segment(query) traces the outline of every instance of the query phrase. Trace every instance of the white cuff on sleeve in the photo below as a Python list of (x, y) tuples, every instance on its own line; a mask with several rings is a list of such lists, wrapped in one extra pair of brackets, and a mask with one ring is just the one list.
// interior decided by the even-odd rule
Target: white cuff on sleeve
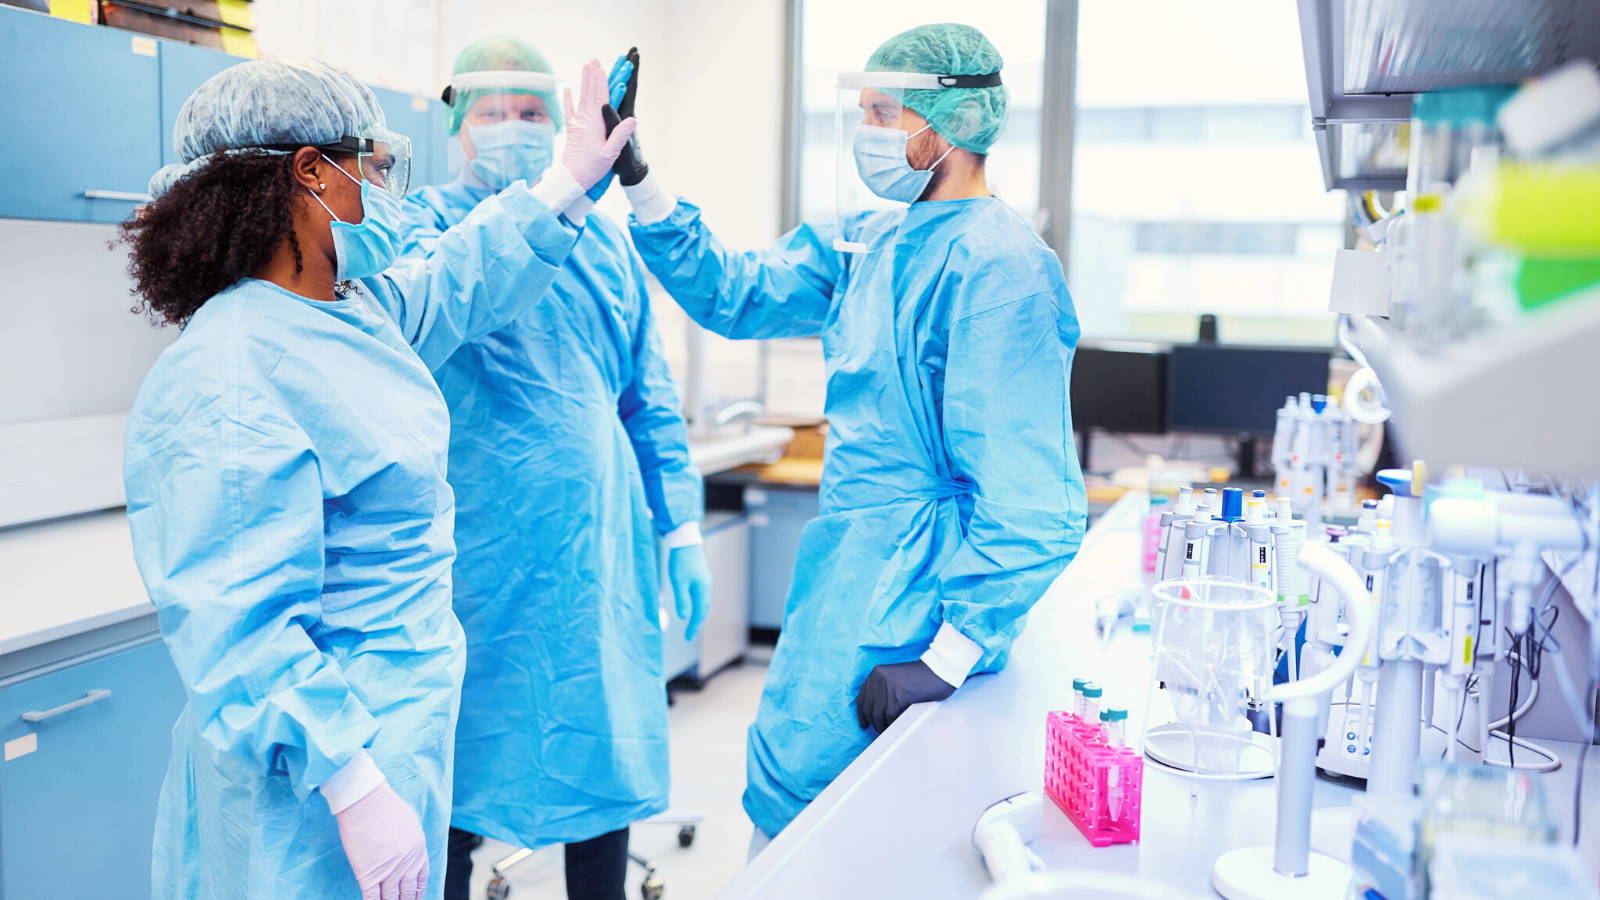
[(387, 781), (366, 750), (361, 750), (346, 764), (320, 785), (320, 790), (332, 813), (336, 815), (363, 798)]
[(568, 205), (563, 214), (570, 222), (580, 226), (595, 207), (595, 203), (586, 192), (579, 194), (577, 198)]
[(583, 195), (584, 190), (564, 166), (556, 165), (547, 168), (538, 182), (530, 188), (531, 193), (553, 211), (558, 214), (563, 213), (579, 197)]
[(935, 674), (954, 687), (959, 689), (983, 656), (983, 649), (947, 622), (942, 624), (932, 643), (921, 659)]
[(666, 219), (677, 205), (677, 198), (665, 191), (652, 173), (647, 175), (639, 184), (623, 188), (633, 208), (635, 219), (642, 225), (649, 225)]
[(704, 542), (699, 522), (691, 521), (681, 525), (664, 535), (662, 539), (664, 547), (669, 550), (683, 547), (700, 545)]

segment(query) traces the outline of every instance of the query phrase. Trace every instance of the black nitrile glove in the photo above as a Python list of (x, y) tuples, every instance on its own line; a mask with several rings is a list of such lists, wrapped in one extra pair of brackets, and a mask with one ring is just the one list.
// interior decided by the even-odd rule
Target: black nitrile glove
[[(648, 166), (643, 159), (636, 132), (623, 149), (612, 167), (619, 180), (624, 186), (638, 185), (648, 174)], [(631, 48), (625, 56), (632, 64), (632, 71), (627, 81), (624, 95), (614, 112), (606, 116), (609, 131), (614, 115), (617, 122), (635, 115), (634, 109), (638, 82), (640, 60), (637, 48)]]
[(921, 659), (909, 662), (877, 666), (870, 672), (859, 691), (856, 705), (860, 727), (882, 733), (913, 704), (928, 701), (941, 701), (952, 695), (956, 689), (936, 674)]

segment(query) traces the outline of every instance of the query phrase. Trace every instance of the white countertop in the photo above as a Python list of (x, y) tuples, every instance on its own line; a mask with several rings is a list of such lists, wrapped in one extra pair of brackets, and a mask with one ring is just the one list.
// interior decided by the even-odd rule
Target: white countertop
[(750, 463), (775, 461), (782, 453), (783, 448), (795, 437), (793, 429), (782, 426), (755, 426), (746, 431), (724, 435), (700, 436), (690, 437), (690, 459), (705, 477)]
[[(1150, 637), (1120, 629), (1107, 646), (1093, 636), (1094, 599), (1137, 581), (1142, 497), (1131, 495), (1095, 524), (1075, 561), (1036, 606), (1004, 672), (974, 677), (948, 701), (914, 706), (842, 774), (720, 894), (722, 898), (978, 897), (991, 883), (980, 857), (971, 844), (971, 828), (986, 806), (1024, 790), (1042, 795), (1045, 712), (1070, 707), (1072, 677), (1091, 677), (1106, 687), (1106, 701), (1130, 709), (1129, 734), (1136, 733), (1150, 686)], [(1274, 778), (1240, 783), (1202, 783), (1191, 797), (1192, 779), (1145, 765), (1140, 843), (1093, 848), (1047, 797), (1041, 833), (1030, 847), (1051, 870), (1091, 870), (1141, 876), (1161, 883), (1171, 896), (1212, 896), (1209, 871), (1217, 855), (1238, 847), (1272, 844), (1276, 819)], [(1563, 768), (1544, 777), (1547, 800), (1569, 836), (1577, 745), (1540, 740), (1563, 757)], [(1356, 792), (1350, 786), (1318, 778), (1313, 803), (1318, 808), (1347, 805)], [(1600, 857), (1600, 829), (1584, 827), (1581, 851), (1591, 869)], [(1591, 753), (1588, 777), (1600, 778), (1600, 753)]]
[(126, 513), (120, 509), (0, 530), (0, 655), (154, 613), (134, 563)]

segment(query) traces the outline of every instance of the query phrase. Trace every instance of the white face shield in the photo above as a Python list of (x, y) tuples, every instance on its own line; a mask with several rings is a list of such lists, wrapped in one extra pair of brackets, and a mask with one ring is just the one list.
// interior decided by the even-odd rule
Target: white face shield
[[(853, 238), (859, 221), (867, 213), (901, 207), (919, 198), (931, 180), (935, 166), (920, 171), (911, 167), (906, 150), (915, 142), (927, 141), (932, 133), (915, 116), (907, 122), (901, 100), (905, 89), (944, 89), (937, 74), (893, 72), (854, 72), (837, 75), (835, 249), (845, 252), (865, 252), (869, 247)], [(943, 143), (935, 134), (931, 140)]]

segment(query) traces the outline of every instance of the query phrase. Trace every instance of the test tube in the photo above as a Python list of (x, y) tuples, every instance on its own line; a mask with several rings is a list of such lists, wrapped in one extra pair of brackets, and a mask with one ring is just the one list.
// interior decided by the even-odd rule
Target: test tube
[(1094, 682), (1087, 682), (1082, 691), (1082, 710), (1081, 717), (1087, 723), (1095, 723), (1098, 719), (1100, 698), (1103, 694), (1103, 689)]
[(1126, 709), (1108, 707), (1098, 713), (1098, 717), (1102, 724), (1107, 740), (1107, 745), (1115, 749), (1122, 749), (1125, 745), (1125, 732), (1128, 713)]
[[(1121, 750), (1124, 744), (1127, 713), (1126, 709), (1108, 708), (1099, 713), (1102, 729), (1106, 735), (1108, 746), (1115, 750)], [(1122, 766), (1113, 764), (1106, 768), (1106, 789), (1107, 807), (1111, 821), (1120, 821), (1123, 801)]]
[(1085, 712), (1085, 703), (1084, 690), (1091, 682), (1085, 678), (1074, 678), (1072, 682), (1072, 687), (1074, 694), (1074, 712), (1080, 720), (1083, 719)]

